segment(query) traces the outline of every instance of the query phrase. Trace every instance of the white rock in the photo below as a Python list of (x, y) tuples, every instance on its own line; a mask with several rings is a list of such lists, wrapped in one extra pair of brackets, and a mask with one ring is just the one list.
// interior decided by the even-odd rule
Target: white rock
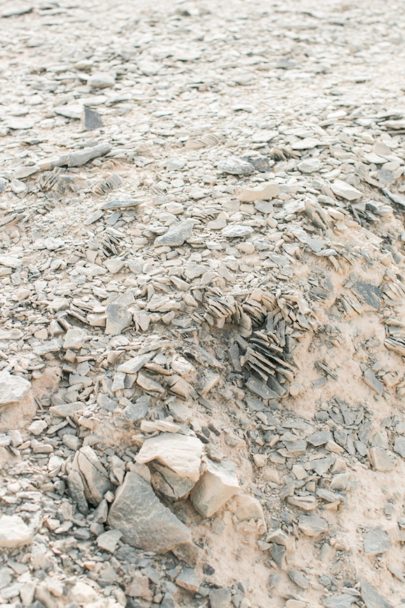
[(27, 395), (31, 387), (31, 383), (22, 377), (11, 375), (6, 369), (0, 373), (0, 406), (19, 402), (22, 399)]
[(15, 548), (32, 543), (33, 532), (24, 522), (19, 516), (15, 515), (10, 516), (4, 515), (0, 517), (0, 548)]
[(245, 237), (250, 235), (255, 231), (249, 226), (247, 226), (235, 224), (236, 225), (230, 225), (226, 227), (222, 230), (222, 234), (227, 238), (240, 238)]
[(207, 469), (196, 486), (192, 489), (191, 498), (192, 502), (196, 510), (203, 516), (209, 517), (216, 513), (231, 497), (238, 493), (239, 489), (239, 482), (236, 473), (236, 467), (232, 462), (228, 461), (217, 463), (207, 460)]
[(137, 463), (142, 464), (156, 460), (176, 473), (181, 477), (185, 477), (193, 481), (198, 481), (200, 474), (203, 445), (201, 441), (197, 438), (192, 436), (188, 436), (172, 433), (163, 433), (155, 437), (146, 440), (136, 458)]
[(361, 197), (362, 193), (351, 185), (345, 182), (340, 180), (336, 180), (331, 186), (332, 190), (336, 195), (349, 201), (355, 200)]

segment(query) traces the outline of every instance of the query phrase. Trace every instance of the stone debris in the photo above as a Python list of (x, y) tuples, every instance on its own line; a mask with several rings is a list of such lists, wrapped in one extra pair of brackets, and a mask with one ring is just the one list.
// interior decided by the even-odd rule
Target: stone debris
[(405, 540), (405, 520), (400, 494), (405, 473), (405, 334), (404, 303), (405, 114), (399, 88), (404, 55), (405, 5), (394, 0), (340, 3), (285, 0), (282, 5), (245, 2), (138, 2), (135, 13), (129, 0), (97, 2), (95, 11), (82, 2), (6, 2), (0, 8), (3, 30), (0, 69), (9, 86), (0, 106), (0, 606), (103, 608), (268, 608), (389, 608), (405, 602), (403, 562), (399, 559)]

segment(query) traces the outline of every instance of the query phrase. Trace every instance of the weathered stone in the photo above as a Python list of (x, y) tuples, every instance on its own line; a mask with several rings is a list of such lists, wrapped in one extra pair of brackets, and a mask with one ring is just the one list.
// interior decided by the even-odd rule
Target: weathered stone
[(197, 437), (182, 435), (175, 433), (163, 433), (145, 441), (141, 449), (136, 457), (136, 461), (141, 464), (156, 461), (169, 468), (181, 477), (187, 478), (197, 483), (200, 476), (201, 461), (203, 450), (203, 444)]
[(287, 573), (290, 580), (296, 584), (300, 588), (305, 590), (309, 588), (309, 582), (307, 578), (301, 571), (297, 570), (289, 570)]
[(122, 535), (121, 531), (117, 530), (108, 530), (97, 537), (97, 544), (100, 549), (107, 551), (113, 554)]
[(0, 407), (17, 403), (26, 397), (31, 388), (30, 382), (20, 376), (11, 375), (7, 370), (3, 370), (0, 374)]
[(10, 374), (7, 370), (3, 370), (0, 374), (0, 432), (6, 432), (12, 429), (16, 429), (21, 428), (30, 423), (36, 412), (36, 404), (32, 394), (30, 382), (22, 377)]
[(31, 543), (33, 538), (33, 532), (18, 515), (2, 515), (0, 518), (0, 549), (14, 549)]
[(352, 595), (346, 594), (340, 594), (330, 597), (326, 598), (322, 601), (325, 608), (350, 608), (356, 601), (356, 597)]
[(109, 304), (106, 308), (106, 324), (105, 333), (108, 335), (119, 335), (125, 329), (131, 325), (132, 321), (132, 313), (128, 309), (127, 305), (117, 302)]
[(158, 492), (176, 500), (186, 497), (195, 485), (196, 482), (186, 477), (182, 477), (175, 473), (170, 469), (154, 462), (152, 465), (152, 473), (151, 482), (154, 489)]
[(395, 463), (391, 455), (388, 451), (383, 448), (379, 447), (371, 447), (369, 450), (369, 458), (372, 466), (376, 471), (385, 472), (389, 472), (393, 470), (395, 466)]
[(365, 604), (366, 608), (393, 608), (393, 605), (385, 599), (378, 593), (374, 587), (365, 580), (361, 580), (361, 597)]
[(232, 224), (225, 227), (222, 231), (223, 236), (227, 238), (241, 238), (249, 236), (254, 232), (252, 227), (248, 226), (236, 224), (232, 225)]
[(275, 197), (279, 194), (280, 190), (280, 186), (277, 184), (268, 183), (266, 184), (262, 184), (256, 188), (239, 190), (237, 193), (237, 196), (241, 202), (253, 202), (258, 201), (269, 200)]
[(228, 461), (217, 463), (208, 460), (206, 471), (192, 491), (191, 496), (192, 503), (198, 512), (203, 516), (210, 517), (223, 507), (226, 502), (239, 491), (239, 483), (236, 474), (236, 467), (232, 462)]
[(365, 533), (363, 537), (364, 549), (365, 553), (369, 555), (377, 555), (386, 552), (390, 547), (390, 542), (389, 537), (386, 531), (381, 528), (372, 528)]
[(319, 538), (327, 532), (329, 528), (328, 523), (325, 519), (315, 514), (313, 515), (304, 515), (300, 516), (298, 523), (299, 529), (307, 536), (315, 538)]
[(396, 437), (394, 443), (393, 450), (403, 458), (405, 458), (405, 437)]
[(176, 584), (180, 587), (192, 593), (196, 593), (200, 586), (201, 582), (201, 578), (197, 574), (194, 569), (189, 567), (186, 567), (181, 570), (180, 574), (176, 578)]
[(114, 502), (111, 507), (108, 520), (110, 526), (121, 531), (124, 542), (147, 551), (160, 552), (168, 552), (183, 544), (191, 544), (191, 534), (188, 528), (168, 509), (162, 505), (147, 481), (136, 473), (131, 472), (126, 475), (123, 485), (118, 489)]
[(232, 595), (230, 589), (224, 588), (219, 588), (217, 589), (212, 589), (209, 594), (210, 608), (231, 608), (232, 604)]
[(171, 226), (164, 235), (158, 236), (155, 240), (155, 245), (163, 246), (176, 247), (182, 246), (191, 236), (195, 222), (196, 221), (191, 219), (187, 219)]
[(139, 355), (132, 358), (119, 365), (117, 369), (118, 372), (122, 372), (130, 374), (134, 374), (144, 367), (144, 365), (150, 361), (154, 356), (155, 353), (146, 353), (148, 354)]
[(112, 485), (109, 479), (108, 474), (94, 450), (89, 446), (84, 446), (75, 455), (71, 468), (68, 475), (68, 482), (70, 491), (73, 498), (78, 505), (79, 510), (85, 513), (87, 512), (87, 502), (96, 506), (100, 503), (106, 492), (112, 489)]
[(336, 195), (349, 201), (355, 200), (361, 197), (362, 193), (358, 190), (349, 184), (341, 180), (336, 180), (331, 186), (332, 190)]

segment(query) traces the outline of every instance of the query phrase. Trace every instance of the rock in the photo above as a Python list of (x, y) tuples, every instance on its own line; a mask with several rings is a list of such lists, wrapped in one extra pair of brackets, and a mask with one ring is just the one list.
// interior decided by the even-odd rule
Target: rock
[(321, 167), (321, 163), (319, 159), (315, 158), (310, 158), (312, 159), (306, 159), (299, 163), (297, 167), (301, 173), (310, 174), (319, 171)]
[(128, 309), (128, 305), (123, 303), (115, 302), (109, 304), (106, 308), (106, 324), (105, 333), (108, 335), (117, 335), (121, 334), (123, 330), (130, 326), (132, 322), (132, 313)]
[(219, 588), (217, 589), (212, 589), (209, 594), (210, 608), (231, 608), (232, 604), (232, 597), (230, 589), (224, 588)]
[(373, 468), (377, 471), (384, 472), (388, 472), (392, 471), (395, 467), (395, 463), (391, 455), (388, 451), (381, 447), (371, 447), (369, 450), (369, 456), (370, 462)]
[(146, 363), (147, 363), (155, 356), (155, 352), (145, 354), (136, 356), (126, 361), (117, 367), (117, 371), (130, 374), (136, 374), (139, 370), (143, 368)]
[(136, 461), (141, 464), (156, 461), (175, 472), (178, 476), (187, 478), (196, 483), (200, 476), (202, 454), (203, 452), (203, 444), (197, 437), (182, 435), (175, 433), (163, 433), (145, 441), (136, 457)]
[(94, 130), (103, 127), (103, 123), (100, 114), (96, 111), (84, 105), (83, 112), (83, 126), (85, 130)]
[(405, 437), (396, 437), (394, 443), (393, 450), (403, 458), (405, 458)]
[(382, 597), (371, 584), (369, 584), (366, 580), (362, 580), (360, 584), (360, 589), (361, 597), (365, 604), (366, 608), (393, 608), (393, 605)]
[(237, 196), (241, 202), (250, 202), (270, 200), (277, 196), (280, 191), (280, 186), (277, 184), (266, 183), (268, 184), (262, 184), (256, 188), (250, 189), (243, 189), (236, 192)]
[(349, 184), (343, 181), (339, 180), (335, 180), (335, 182), (331, 186), (333, 192), (338, 196), (346, 200), (351, 201), (355, 200), (361, 197), (362, 193), (358, 190)]
[(254, 520), (257, 524), (257, 528), (258, 534), (264, 534), (267, 530), (263, 509), (258, 499), (252, 496), (245, 494), (241, 494), (233, 497), (228, 503), (228, 509), (235, 514), (236, 521), (245, 521)]
[(87, 83), (91, 88), (97, 89), (108, 88), (114, 86), (115, 82), (115, 76), (104, 72), (99, 72), (94, 74), (88, 78)]
[(390, 542), (389, 537), (386, 531), (381, 528), (372, 528), (365, 533), (363, 537), (364, 550), (367, 555), (377, 555), (386, 552), (390, 547)]
[(110, 530), (103, 533), (97, 537), (97, 544), (99, 548), (113, 554), (122, 535), (122, 533), (118, 530)]
[(197, 593), (201, 583), (200, 577), (198, 576), (193, 568), (186, 567), (181, 570), (180, 574), (176, 578), (176, 584), (180, 587), (192, 593)]
[(98, 594), (90, 585), (83, 581), (78, 580), (74, 585), (69, 594), (69, 598), (74, 602), (76, 602), (81, 605), (87, 606), (91, 604), (92, 602), (96, 602), (99, 598)]
[(148, 551), (163, 553), (171, 551), (180, 545), (191, 545), (191, 534), (189, 530), (170, 510), (163, 506), (153, 491), (149, 483), (137, 473), (129, 472), (117, 492), (109, 513), (108, 522), (110, 526), (121, 531), (124, 542), (141, 549)]
[(235, 465), (229, 461), (224, 461), (220, 463), (215, 463), (207, 459), (207, 468), (200, 480), (193, 489), (191, 495), (191, 500), (196, 510), (202, 515), (206, 517), (210, 517), (223, 507), (227, 501), (239, 491), (239, 482), (237, 478)]
[(315, 538), (319, 538), (325, 534), (326, 534), (329, 528), (328, 523), (325, 519), (315, 514), (313, 515), (302, 515), (299, 517), (298, 524), (299, 529), (307, 536)]
[(143, 395), (134, 403), (129, 404), (124, 410), (123, 414), (127, 419), (135, 422), (143, 419), (147, 414), (149, 408), (150, 402), (150, 397)]
[(176, 247), (182, 246), (191, 236), (195, 222), (196, 221), (191, 219), (187, 219), (171, 226), (164, 235), (158, 236), (155, 240), (155, 245), (163, 246)]
[(297, 570), (289, 570), (287, 573), (290, 580), (300, 588), (305, 590), (309, 588), (309, 582), (307, 578), (301, 571)]
[(63, 348), (67, 350), (78, 350), (84, 346), (89, 337), (86, 331), (80, 328), (70, 328), (67, 332), (64, 337)]
[(11, 375), (7, 370), (3, 370), (0, 374), (0, 407), (17, 403), (26, 397), (31, 388), (31, 383), (24, 378), (19, 376)]
[(230, 225), (225, 227), (222, 231), (223, 236), (227, 238), (241, 238), (249, 236), (255, 231), (249, 226), (234, 224), (236, 225)]
[(0, 549), (14, 549), (31, 543), (33, 538), (33, 532), (18, 515), (2, 515), (0, 518)]
[(0, 265), (9, 268), (16, 269), (22, 266), (22, 261), (18, 258), (13, 256), (5, 255), (0, 255)]
[(90, 446), (84, 446), (76, 453), (68, 475), (68, 481), (70, 492), (80, 511), (86, 513), (88, 508), (87, 503), (97, 506), (102, 500), (106, 492), (112, 489), (112, 485), (109, 479), (107, 472), (94, 451)]
[(249, 162), (243, 160), (236, 157), (231, 157), (231, 158), (220, 161), (217, 166), (220, 172), (234, 175), (239, 176), (247, 176), (253, 174), (255, 170), (254, 166)]
[(357, 598), (355, 596), (347, 594), (341, 594), (326, 598), (324, 601), (323, 599), (323, 604), (325, 608), (351, 608), (352, 605), (355, 604)]
[(31, 389), (31, 383), (22, 377), (10, 374), (7, 370), (3, 370), (0, 374), (0, 432), (6, 432), (12, 429), (16, 429), (21, 428), (31, 421), (36, 412), (36, 406)]
[(195, 481), (179, 476), (170, 469), (154, 462), (152, 466), (152, 474), (151, 481), (154, 489), (170, 498), (177, 500), (186, 497), (194, 486), (195, 485)]

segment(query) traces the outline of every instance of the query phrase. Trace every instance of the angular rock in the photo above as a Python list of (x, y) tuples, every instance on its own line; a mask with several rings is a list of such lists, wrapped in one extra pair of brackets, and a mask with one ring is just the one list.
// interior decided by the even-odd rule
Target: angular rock
[(103, 123), (100, 114), (96, 111), (84, 105), (83, 114), (83, 125), (85, 130), (92, 130), (103, 127)]
[(405, 458), (405, 437), (396, 437), (394, 443), (393, 450), (403, 458)]
[(389, 549), (391, 544), (387, 532), (381, 528), (372, 528), (365, 533), (363, 537), (364, 550), (367, 555), (377, 555), (385, 552)]
[(109, 512), (108, 522), (110, 526), (121, 531), (124, 542), (143, 550), (164, 553), (170, 551), (183, 544), (191, 545), (191, 534), (189, 529), (168, 509), (161, 503), (146, 480), (135, 472), (128, 472), (123, 484), (119, 489)]
[(117, 335), (121, 334), (123, 330), (130, 326), (132, 322), (132, 313), (128, 310), (128, 306), (125, 304), (117, 302), (109, 304), (106, 308), (106, 324), (105, 333), (108, 335)]
[(231, 158), (220, 161), (217, 166), (220, 172), (240, 176), (245, 176), (253, 174), (255, 170), (254, 166), (249, 162), (243, 160), (236, 157), (231, 157)]
[(31, 389), (31, 383), (22, 377), (10, 374), (7, 370), (3, 370), (0, 374), (0, 432), (6, 432), (12, 429), (18, 429), (30, 423), (36, 412), (36, 406)]
[(258, 188), (238, 190), (237, 195), (238, 199), (242, 202), (253, 202), (257, 201), (270, 200), (278, 195), (280, 191), (280, 186), (275, 183), (273, 184), (269, 183), (267, 184), (261, 184)]
[(157, 237), (154, 241), (155, 245), (163, 246), (176, 247), (182, 246), (191, 236), (195, 222), (196, 221), (191, 219), (187, 219), (171, 226), (170, 227), (165, 234)]
[(393, 470), (395, 466), (395, 463), (391, 455), (388, 451), (381, 447), (371, 447), (369, 450), (369, 456), (370, 462), (372, 466), (376, 471), (385, 472), (389, 472)]
[(136, 374), (139, 370), (143, 368), (145, 364), (149, 362), (155, 355), (155, 352), (145, 354), (136, 356), (126, 361), (118, 366), (117, 371), (126, 373), (131, 374)]
[(319, 538), (327, 532), (329, 528), (328, 523), (325, 519), (315, 514), (313, 515), (301, 515), (298, 521), (298, 526), (301, 531), (307, 536), (315, 538)]
[(102, 501), (105, 493), (113, 488), (108, 476), (107, 472), (94, 451), (90, 446), (84, 446), (75, 455), (71, 468), (68, 475), (68, 483), (71, 495), (77, 504), (80, 511), (86, 513), (88, 509), (87, 502), (96, 506)]
[(393, 605), (381, 596), (374, 587), (365, 580), (361, 580), (361, 589), (360, 591), (362, 600), (364, 601), (366, 608), (393, 608)]
[(236, 473), (236, 467), (232, 462), (226, 461), (217, 464), (207, 459), (207, 468), (200, 480), (193, 489), (191, 495), (191, 500), (196, 510), (202, 515), (206, 517), (210, 517), (223, 507), (227, 501), (239, 491), (239, 482)]
[(203, 444), (197, 437), (182, 435), (175, 433), (163, 433), (145, 441), (136, 457), (136, 461), (141, 464), (156, 461), (175, 472), (178, 476), (187, 478), (196, 483), (200, 476), (202, 454), (203, 452)]
[(250, 235), (255, 231), (250, 226), (240, 225), (236, 224), (234, 225), (230, 225), (225, 227), (222, 231), (223, 236), (227, 238), (242, 238)]
[(333, 192), (338, 196), (346, 200), (351, 201), (355, 200), (361, 197), (362, 193), (351, 185), (341, 180), (336, 180), (331, 186)]
[(33, 532), (18, 515), (7, 516), (3, 514), (0, 518), (0, 549), (13, 549), (32, 543)]

